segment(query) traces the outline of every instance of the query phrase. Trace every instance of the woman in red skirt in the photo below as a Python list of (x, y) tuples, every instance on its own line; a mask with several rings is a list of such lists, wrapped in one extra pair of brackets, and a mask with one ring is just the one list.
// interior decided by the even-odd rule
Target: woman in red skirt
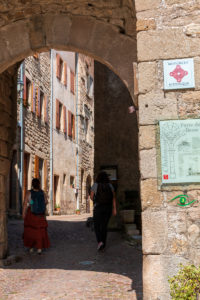
[(29, 252), (32, 253), (36, 247), (38, 254), (41, 254), (43, 248), (49, 248), (50, 244), (47, 231), (48, 224), (46, 220), (45, 213), (47, 202), (46, 196), (44, 192), (40, 188), (40, 183), (39, 179), (35, 178), (32, 181), (32, 189), (26, 193), (25, 199), (23, 207), (23, 214), (22, 214), (24, 221), (24, 235), (23, 233), (24, 246), (29, 248)]

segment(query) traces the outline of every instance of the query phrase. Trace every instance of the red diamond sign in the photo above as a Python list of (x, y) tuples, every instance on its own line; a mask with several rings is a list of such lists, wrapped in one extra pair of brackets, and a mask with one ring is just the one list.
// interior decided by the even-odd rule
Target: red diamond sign
[(178, 89), (193, 88), (195, 87), (194, 74), (194, 62), (192, 58), (188, 58), (190, 59), (186, 59), (168, 60), (163, 62), (164, 76), (164, 89), (168, 90), (171, 89)]

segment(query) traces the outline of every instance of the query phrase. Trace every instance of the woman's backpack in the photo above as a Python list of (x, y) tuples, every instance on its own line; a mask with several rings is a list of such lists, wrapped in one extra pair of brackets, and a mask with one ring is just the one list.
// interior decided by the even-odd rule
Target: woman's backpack
[(31, 212), (36, 215), (38, 215), (45, 214), (46, 206), (45, 202), (44, 193), (42, 190), (38, 191), (31, 190), (31, 199), (30, 203), (31, 207)]
[(112, 191), (109, 183), (98, 183), (97, 191), (95, 197), (95, 203), (98, 204), (112, 204), (113, 197), (113, 193)]

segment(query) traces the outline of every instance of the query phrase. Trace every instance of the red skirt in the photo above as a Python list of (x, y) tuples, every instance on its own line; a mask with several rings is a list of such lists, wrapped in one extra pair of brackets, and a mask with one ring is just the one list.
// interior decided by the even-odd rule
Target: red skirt
[(24, 235), (23, 233), (24, 246), (30, 248), (34, 248), (38, 249), (49, 248), (50, 244), (47, 231), (48, 224), (44, 215), (34, 215), (31, 211), (29, 206), (26, 216), (24, 220)]

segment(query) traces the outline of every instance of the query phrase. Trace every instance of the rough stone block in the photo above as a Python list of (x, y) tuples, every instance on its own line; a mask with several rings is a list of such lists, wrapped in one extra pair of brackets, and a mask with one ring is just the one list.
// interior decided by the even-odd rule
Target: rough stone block
[(166, 97), (165, 98), (163, 93), (161, 93), (152, 92), (144, 95), (139, 95), (139, 124), (142, 125), (146, 125), (155, 124), (160, 120), (172, 119), (176, 119), (178, 117), (177, 106), (177, 101), (175, 93), (170, 93), (166, 95)]
[[(7, 44), (7, 50), (11, 57), (15, 59), (18, 55), (18, 59), (19, 61), (21, 57), (24, 59), (24, 54), (26, 54), (26, 55), (31, 53), (31, 49), (28, 30), (27, 21), (23, 20), (16, 22), (5, 27), (3, 31), (3, 37)], [(5, 48), (4, 51), (6, 51)]]
[(155, 148), (156, 144), (156, 126), (152, 125), (148, 125), (150, 126), (140, 126), (139, 129), (139, 149), (148, 149)]
[(187, 257), (188, 255), (188, 245), (189, 247), (187, 236), (187, 223), (186, 212), (182, 210), (183, 211), (180, 211), (176, 209), (173, 210), (175, 211), (168, 211), (168, 252), (178, 255)]
[(199, 49), (199, 38), (190, 37), (186, 36), (182, 28), (167, 28), (167, 29), (147, 31), (143, 31), (139, 32), (137, 36), (138, 46), (138, 61), (148, 61), (162, 59), (166, 59), (181, 58), (190, 56), (198, 56), (200, 52)]
[(167, 246), (168, 237), (167, 216), (167, 212), (165, 211), (153, 211), (147, 210), (142, 213), (143, 243), (143, 253), (146, 254), (160, 254), (162, 253), (166, 250)]
[[(53, 15), (47, 15), (44, 20), (44, 24), (46, 36), (46, 45), (53, 48), (56, 44), (58, 48), (60, 46), (64, 46), (68, 45), (68, 41), (69, 37), (71, 23), (72, 23), (71, 19), (67, 16), (66, 15), (60, 16), (62, 15), (57, 16)], [(63, 29), (65, 32), (65, 39), (63, 39)]]
[(200, 96), (200, 92), (198, 91), (191, 91), (193, 92), (189, 92), (181, 94), (178, 99), (178, 108), (179, 116), (182, 117), (195, 117), (199, 116), (200, 110), (200, 101), (199, 103)]
[(145, 93), (150, 92), (150, 91), (155, 89), (156, 83), (156, 62), (147, 62), (145, 63), (139, 63), (138, 67), (139, 77), (139, 93)]
[(142, 19), (137, 20), (136, 26), (136, 30), (139, 31), (143, 31), (152, 30), (156, 29), (156, 23), (154, 19)]
[(140, 167), (141, 177), (142, 179), (153, 178), (157, 178), (157, 172), (156, 153), (156, 149), (154, 148), (155, 149), (145, 150), (141, 150), (140, 153)]
[(171, 277), (178, 273), (180, 263), (185, 264), (189, 262), (182, 257), (176, 256), (151, 255), (146, 255), (148, 256), (144, 256), (143, 263), (143, 299), (146, 300), (158, 300), (156, 299), (169, 300), (170, 298), (170, 293), (168, 279), (169, 275)]
[(159, 8), (160, 5), (162, 1), (160, 0), (153, 0), (155, 1), (149, 0), (140, 1), (142, 0), (136, 0), (135, 2), (136, 12), (142, 11), (145, 10), (150, 10)]
[(0, 154), (2, 157), (6, 157), (7, 158), (9, 153), (8, 152), (8, 146), (7, 142), (3, 141), (0, 140)]
[(142, 210), (144, 210), (150, 207), (152, 208), (155, 207), (161, 207), (163, 203), (163, 196), (162, 192), (158, 191), (157, 183), (157, 179), (147, 179), (145, 180), (141, 180), (140, 187), (141, 192), (141, 196)]

